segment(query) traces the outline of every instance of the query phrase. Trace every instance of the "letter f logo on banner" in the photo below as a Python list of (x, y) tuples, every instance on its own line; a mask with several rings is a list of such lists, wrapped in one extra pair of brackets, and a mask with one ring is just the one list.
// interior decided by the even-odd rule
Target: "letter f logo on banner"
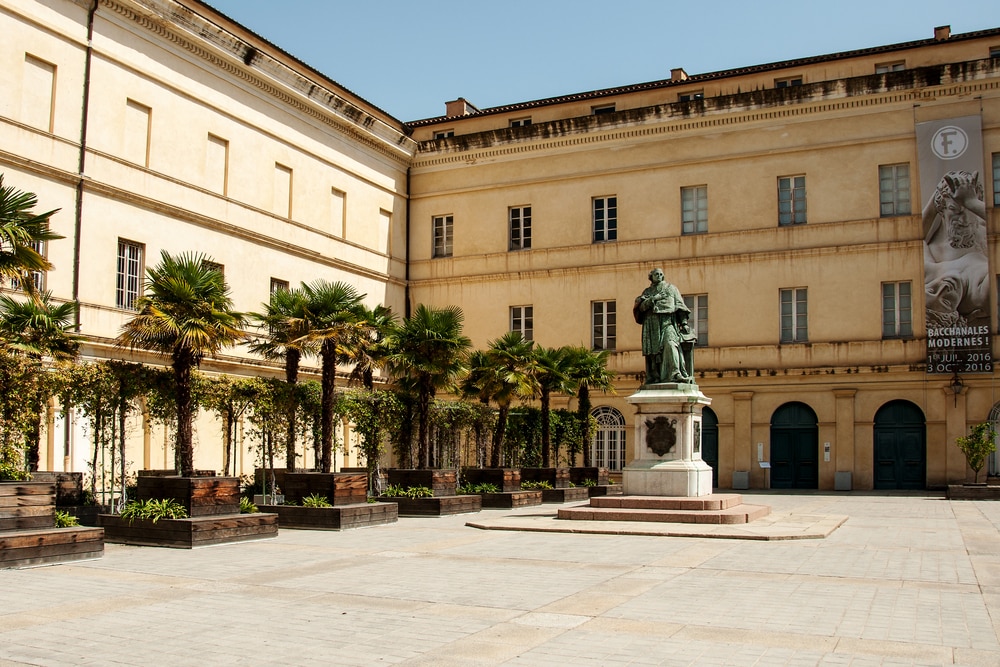
[(933, 136), (931, 142), (931, 146), (932, 150), (937, 157), (945, 160), (949, 160), (957, 158), (964, 154), (969, 144), (968, 137), (964, 130), (955, 126), (946, 126), (939, 129)]

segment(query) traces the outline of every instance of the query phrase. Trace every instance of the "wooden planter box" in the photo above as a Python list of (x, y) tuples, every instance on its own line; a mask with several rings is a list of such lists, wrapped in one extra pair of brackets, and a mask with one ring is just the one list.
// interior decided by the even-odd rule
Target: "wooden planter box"
[(276, 537), (278, 528), (277, 515), (269, 513), (249, 514), (207, 515), (184, 519), (161, 519), (154, 523), (150, 520), (136, 520), (131, 523), (117, 515), (101, 514), (99, 520), (104, 530), (105, 541), (109, 542), (145, 546), (157, 546), (177, 548), (188, 548)]
[(0, 531), (32, 529), (52, 529), (55, 525), (55, 484), (47, 482), (18, 482), (0, 482)]
[(77, 472), (60, 472), (40, 471), (32, 473), (32, 481), (51, 483), (55, 485), (55, 500), (58, 507), (84, 506), (83, 473)]
[(609, 484), (609, 472), (608, 468), (602, 467), (573, 467), (569, 469), (570, 481), (577, 486), (583, 486), (585, 481), (589, 479), (594, 481), (600, 486), (605, 486)]
[(574, 487), (570, 488), (560, 488), (548, 490), (542, 490), (542, 503), (548, 503), (581, 502), (589, 499), (589, 489), (586, 487)]
[(1000, 500), (1000, 486), (983, 484), (978, 485), (972, 484), (964, 484), (960, 485), (948, 485), (947, 490), (947, 498), (950, 500)]
[(555, 489), (569, 488), (571, 483), (570, 474), (570, 468), (566, 467), (534, 468), (522, 468), (520, 470), (520, 478), (521, 482), (547, 482)]
[[(173, 469), (144, 469), (138, 471), (137, 476), (140, 477), (173, 477), (178, 476), (177, 472)], [(193, 476), (198, 477), (207, 477), (216, 476), (216, 472), (213, 470), (195, 470)]]
[(261, 511), (276, 514), (280, 528), (289, 528), (319, 530), (340, 530), (393, 523), (398, 520), (398, 508), (396, 502), (365, 503), (325, 508), (319, 508), (284, 505), (260, 506)]
[[(271, 470), (262, 468), (256, 468), (254, 478), (255, 484), (260, 485), (262, 481), (266, 481), (267, 494), (272, 494), (272, 487)], [(276, 484), (280, 492), (284, 492), (285, 479), (285, 475), (287, 471), (283, 468), (277, 468), (273, 470), (274, 476), (274, 484)]]
[(388, 484), (392, 486), (400, 486), (405, 488), (420, 487), (431, 488), (435, 497), (452, 496), (456, 494), (457, 479), (456, 470), (422, 469), (403, 469), (393, 468), (388, 470)]
[(319, 495), (325, 497), (331, 504), (335, 506), (365, 503), (367, 499), (367, 474), (352, 473), (285, 472), (282, 488), (287, 502), (300, 504), (305, 497), (312, 495)]
[(394, 503), (398, 504), (398, 516), (440, 516), (467, 513), (472, 513), (480, 511), (482, 507), (482, 500), (480, 495), (462, 495), (442, 496), (414, 499), (390, 497), (379, 497), (380, 502)]
[(240, 490), (239, 477), (214, 477), (141, 476), (137, 478), (137, 500), (160, 499), (171, 499), (186, 507), (189, 517), (234, 514), (239, 514)]
[(602, 485), (590, 487), (585, 487), (588, 491), (590, 497), (596, 497), (614, 495), (623, 495), (623, 487), (621, 484), (609, 485)]
[[(486, 483), (494, 484), (504, 493), (520, 491), (521, 474), (519, 468), (463, 468), (462, 475), (465, 485), (472, 485)], [(484, 501), (484, 507), (487, 506)]]
[(0, 532), (0, 568), (12, 568), (99, 558), (103, 556), (104, 548), (104, 530), (100, 528), (86, 527), (56, 528), (51, 527), (44, 529), (20, 530)]
[(496, 493), (490, 493), (480, 494), (482, 498), (482, 507), (487, 508), (500, 508), (509, 509), (541, 505), (543, 501), (543, 491), (539, 490), (534, 490), (530, 491), (520, 491)]

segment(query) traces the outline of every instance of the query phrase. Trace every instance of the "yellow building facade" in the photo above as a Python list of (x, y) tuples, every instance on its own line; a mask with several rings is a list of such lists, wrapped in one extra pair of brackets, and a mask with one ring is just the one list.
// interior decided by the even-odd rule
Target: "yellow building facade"
[[(347, 281), (400, 314), (416, 304), (461, 306), (475, 347), (517, 328), (543, 346), (581, 345), (610, 350), (617, 394), (593, 397), (602, 431), (594, 445), (597, 462), (616, 469), (635, 457), (631, 411), (624, 399), (641, 385), (644, 365), (631, 305), (658, 266), (687, 298), (700, 339), (694, 359), (697, 383), (712, 402), (702, 443), (721, 487), (851, 489), (927, 488), (965, 479), (969, 471), (953, 441), (972, 423), (997, 418), (1000, 395), (992, 362), (928, 370), (925, 206), (918, 129), (959, 119), (978, 119), (969, 140), (979, 152), (989, 319), (986, 352), (997, 355), (997, 202), (1000, 172), (1000, 29), (954, 36), (944, 27), (915, 42), (704, 74), (676, 69), (660, 81), (481, 110), (461, 99), (448, 103), (444, 116), (404, 124), (196, 0), (103, 0), (99, 2), (1, 0), (0, 167), (7, 183), (38, 194), (42, 208), (61, 208), (52, 223), (65, 238), (45, 250), (56, 267), (44, 279), (57, 298), (79, 301), (88, 358), (122, 356), (110, 343), (130, 315), (128, 290), (162, 251), (201, 250), (224, 267), (238, 310), (257, 311), (275, 285), (323, 278)], [(280, 370), (236, 348), (203, 366), (209, 372), (280, 374)], [(136, 461), (149, 468), (169, 460), (169, 438), (135, 425)], [(216, 425), (207, 417), (200, 423), (197, 467), (218, 467)], [(42, 466), (78, 465), (54, 435)]]

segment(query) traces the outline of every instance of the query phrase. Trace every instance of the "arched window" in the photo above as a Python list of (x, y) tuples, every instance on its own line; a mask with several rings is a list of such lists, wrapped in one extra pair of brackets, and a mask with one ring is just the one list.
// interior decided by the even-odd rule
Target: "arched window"
[(593, 410), (591, 414), (597, 420), (597, 428), (592, 441), (593, 454), (592, 459), (594, 465), (600, 467), (606, 467), (610, 470), (621, 470), (627, 462), (625, 458), (626, 454), (626, 437), (625, 420), (621, 412), (611, 406), (602, 406)]

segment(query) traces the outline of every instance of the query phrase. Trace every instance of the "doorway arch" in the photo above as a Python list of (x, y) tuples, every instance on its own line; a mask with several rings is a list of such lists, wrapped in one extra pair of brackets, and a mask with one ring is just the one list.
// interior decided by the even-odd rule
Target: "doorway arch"
[(908, 401), (894, 400), (883, 405), (876, 413), (874, 420), (873, 446), (874, 454), (874, 489), (926, 489), (926, 428), (924, 414), (919, 407)]
[(613, 471), (620, 471), (626, 464), (626, 436), (625, 419), (621, 412), (612, 406), (601, 406), (590, 412), (597, 422), (597, 428), (592, 441), (592, 460), (597, 467), (605, 467)]
[(705, 407), (702, 413), (702, 450), (701, 452), (702, 458), (712, 469), (712, 485), (714, 489), (718, 487), (719, 468), (718, 439), (718, 417), (711, 408)]
[(771, 454), (771, 489), (818, 489), (818, 461), (819, 457), (818, 434), (818, 420), (814, 411), (806, 404), (799, 402), (790, 402), (779, 407), (772, 415), (770, 432)]

